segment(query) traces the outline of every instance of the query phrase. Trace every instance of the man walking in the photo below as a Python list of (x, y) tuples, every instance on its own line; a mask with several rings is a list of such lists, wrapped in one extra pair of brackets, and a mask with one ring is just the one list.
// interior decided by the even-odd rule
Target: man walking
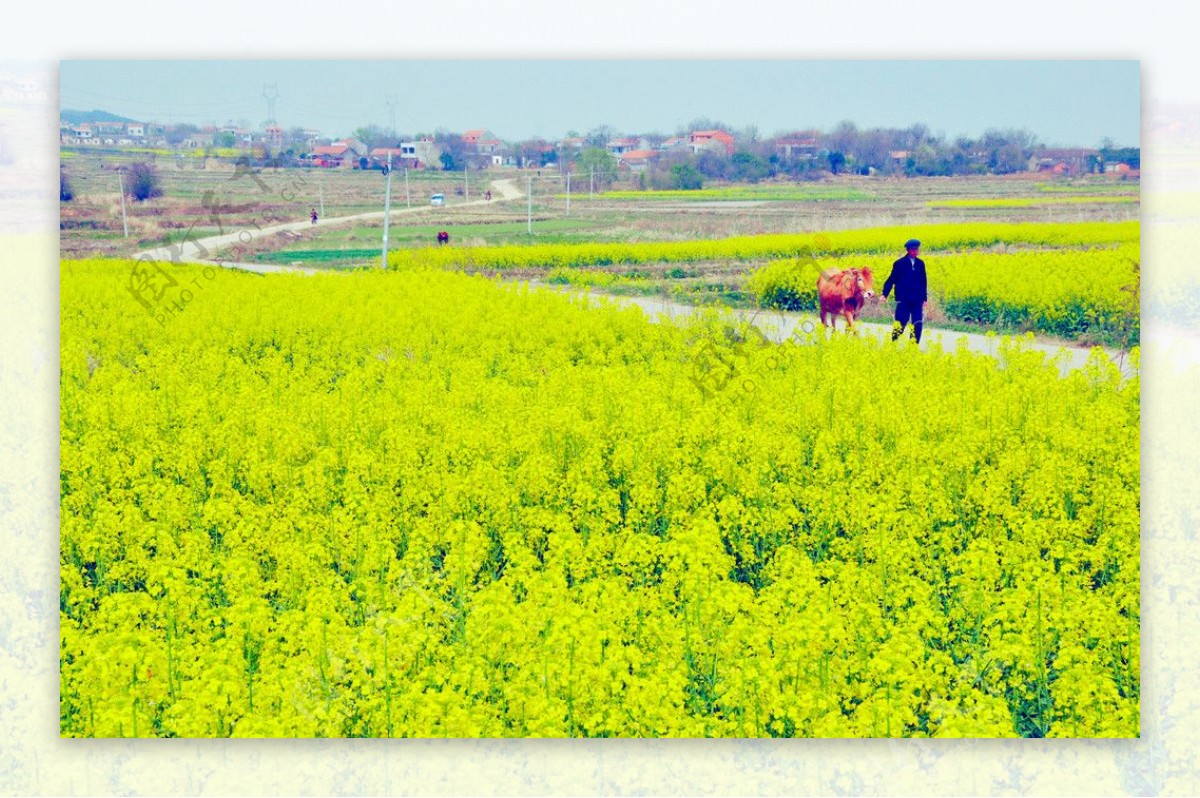
[(894, 262), (891, 273), (883, 287), (882, 295), (886, 299), (893, 287), (895, 288), (896, 306), (891, 340), (895, 341), (901, 336), (906, 325), (911, 321), (912, 325), (912, 339), (919, 344), (923, 326), (923, 309), (927, 299), (927, 282), (925, 264), (919, 257), (920, 240), (911, 239), (905, 243), (907, 254)]

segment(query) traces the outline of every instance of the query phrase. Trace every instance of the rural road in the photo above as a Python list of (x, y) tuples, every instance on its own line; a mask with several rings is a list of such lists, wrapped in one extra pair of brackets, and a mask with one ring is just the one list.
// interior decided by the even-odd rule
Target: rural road
[[(138, 257), (162, 261), (205, 263), (264, 274), (277, 273), (315, 273), (326, 270), (272, 264), (222, 261), (215, 253), (221, 248), (284, 231), (308, 230), (314, 226), (309, 219), (199, 239), (170, 247), (158, 247), (138, 253)], [(730, 311), (739, 319), (750, 320), (772, 340), (782, 342), (799, 329), (803, 333), (820, 328), (819, 318), (815, 314), (739, 309)], [(927, 326), (920, 347), (925, 350), (932, 342), (939, 342), (944, 349), (952, 350), (963, 344), (970, 350), (998, 357), (999, 338), (977, 334), (935, 329)], [(685, 318), (698, 312), (700, 308), (660, 298), (617, 296), (591, 292), (627, 305), (638, 305), (652, 320)], [(1061, 346), (1036, 340), (1027, 346), (1052, 356), (1066, 350), (1068, 357), (1063, 366), (1063, 373), (1081, 368), (1090, 356), (1090, 348)], [(501, 196), (492, 200), (473, 200), (453, 207), (462, 207), (514, 200), (525, 197), (512, 179), (501, 179), (492, 183)], [(380, 211), (318, 220), (317, 226), (332, 226), (350, 222), (382, 220), (384, 213)], [(858, 322), (864, 332), (877, 338), (890, 335), (891, 325), (866, 322)], [(1105, 348), (1105, 353), (1120, 366), (1123, 376), (1133, 374), (1124, 352)], [(579, 289), (550, 286), (535, 280), (528, 280), (532, 286), (570, 292), (584, 293)], [(391, 216), (427, 211), (427, 206), (391, 210)]]
[[(737, 309), (729, 310), (739, 320), (750, 321), (776, 343), (784, 341), (799, 329), (801, 336), (809, 331), (820, 332), (820, 317), (811, 313)], [(926, 350), (935, 341), (948, 351), (954, 351), (964, 344), (969, 350), (998, 357), (1001, 337), (930, 328), (927, 323), (919, 347)], [(685, 318), (697, 313), (702, 308), (653, 297), (616, 296), (593, 291), (592, 294), (614, 300), (622, 304), (639, 306), (653, 321), (665, 316), (669, 320)], [(1091, 347), (1063, 346), (1036, 340), (1025, 345), (1053, 357), (1064, 351), (1069, 353), (1060, 371), (1063, 375), (1084, 366), (1091, 354)], [(859, 321), (855, 328), (861, 327), (864, 333), (880, 339), (890, 336), (892, 325)], [(1128, 361), (1127, 353), (1118, 350), (1102, 348), (1106, 355), (1118, 365), (1124, 377), (1132, 376), (1133, 371)], [(549, 288), (576, 293), (585, 293), (579, 289), (562, 288), (528, 280), (531, 286)], [(839, 334), (844, 334), (844, 319), (838, 325)]]
[[(338, 217), (319, 219), (315, 226), (309, 219), (258, 228), (245, 228), (228, 234), (212, 236), (169, 246), (158, 247), (138, 252), (135, 257), (157, 261), (197, 263), (213, 263), (260, 273), (311, 273), (320, 270), (267, 264), (223, 262), (215, 253), (222, 248), (248, 242), (261, 237), (287, 231), (298, 231), (362, 221), (376, 221), (384, 219), (384, 211), (377, 211)], [(450, 206), (456, 208), (484, 205), (523, 198), (524, 194), (516, 186), (513, 179), (500, 179), (492, 183), (501, 196), (492, 200), (479, 199)], [(389, 212), (391, 217), (427, 211), (430, 206), (424, 205), (418, 207), (394, 209)]]

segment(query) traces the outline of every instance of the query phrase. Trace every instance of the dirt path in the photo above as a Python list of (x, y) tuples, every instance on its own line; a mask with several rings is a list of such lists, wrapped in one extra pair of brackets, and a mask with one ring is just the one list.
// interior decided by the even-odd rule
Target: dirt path
[[(313, 274), (330, 270), (260, 263), (222, 261), (216, 252), (223, 247), (284, 231), (311, 229), (314, 225), (308, 220), (206, 238), (182, 244), (145, 250), (138, 256), (164, 261), (214, 263), (221, 266), (263, 274), (282, 273)], [(750, 321), (774, 341), (782, 342), (799, 330), (802, 334), (820, 329), (820, 321), (816, 314), (758, 310), (730, 309), (735, 318)], [(926, 327), (920, 347), (925, 350), (935, 343), (952, 351), (964, 345), (970, 350), (999, 357), (999, 337)], [(639, 306), (653, 321), (683, 318), (696, 314), (702, 308), (659, 298), (617, 296), (591, 291), (623, 304)], [(1061, 368), (1063, 374), (1083, 367), (1091, 353), (1091, 348), (1059, 345), (1036, 340), (1029, 347), (1053, 357), (1066, 352)], [(473, 206), (524, 198), (514, 179), (495, 180), (492, 184), (501, 196), (492, 200), (472, 200), (453, 207)], [(319, 220), (316, 226), (330, 226), (360, 221), (381, 220), (385, 214), (381, 211)], [(859, 321), (858, 325), (865, 334), (881, 339), (890, 335), (891, 325)], [(1129, 376), (1132, 372), (1125, 352), (1104, 348), (1105, 354), (1119, 366), (1124, 375)], [(520, 280), (536, 287), (583, 293), (580, 289), (547, 285), (536, 280)], [(393, 216), (429, 210), (423, 207), (391, 210)]]
[[(223, 266), (233, 267), (261, 273), (293, 272), (312, 273), (319, 270), (285, 266), (276, 266), (261, 264), (221, 262), (218, 253), (221, 249), (285, 231), (300, 231), (364, 221), (378, 221), (383, 219), (384, 211), (379, 211), (321, 219), (315, 224), (308, 220), (286, 223), (258, 228), (245, 228), (232, 233), (207, 237), (141, 251), (134, 257), (158, 261), (202, 263), (218, 262)], [(510, 178), (493, 181), (492, 186), (502, 195), (491, 200), (481, 199), (455, 204), (454, 208), (485, 205), (523, 198), (523, 194), (515, 184), (515, 180)], [(428, 205), (410, 208), (391, 209), (390, 217), (428, 211)]]
[[(819, 316), (811, 313), (734, 309), (729, 310), (736, 318), (751, 322), (769, 338), (778, 344), (796, 333), (821, 332)], [(998, 357), (1001, 337), (932, 328), (927, 324), (924, 329), (920, 349), (927, 349), (936, 343), (949, 352), (964, 346), (969, 350)], [(703, 309), (698, 307), (653, 297), (615, 296), (592, 291), (592, 295), (600, 295), (623, 304), (639, 306), (652, 320), (672, 320), (690, 317)], [(1036, 340), (1027, 347), (1053, 357), (1066, 353), (1061, 369), (1063, 375), (1083, 367), (1091, 355), (1092, 347), (1063, 346)], [(856, 329), (861, 328), (863, 334), (877, 339), (890, 338), (891, 325), (861, 321), (856, 323)], [(1120, 350), (1102, 348), (1106, 355), (1118, 366), (1125, 377), (1133, 375), (1126, 353)], [(534, 286), (583, 293), (580, 289), (562, 288), (528, 280)], [(844, 334), (844, 320), (839, 322), (838, 334)], [(909, 345), (906, 332), (905, 344)]]

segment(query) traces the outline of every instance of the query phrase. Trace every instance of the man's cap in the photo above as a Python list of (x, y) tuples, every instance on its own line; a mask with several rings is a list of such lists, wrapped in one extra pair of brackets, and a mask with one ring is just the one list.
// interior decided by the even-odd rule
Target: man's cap
[(921, 243), (918, 239), (909, 239), (905, 244), (905, 249), (912, 249), (919, 248)]

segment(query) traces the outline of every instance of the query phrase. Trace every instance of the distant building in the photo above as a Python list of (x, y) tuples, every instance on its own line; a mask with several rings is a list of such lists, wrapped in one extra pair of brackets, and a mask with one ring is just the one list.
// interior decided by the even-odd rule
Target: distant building
[(689, 137), (689, 142), (694, 153), (698, 153), (704, 150), (719, 151), (723, 150), (725, 155), (731, 155), (735, 149), (733, 136), (723, 130), (711, 130), (707, 131), (693, 131)]
[(355, 168), (359, 166), (360, 159), (366, 155), (366, 147), (355, 141), (336, 141), (329, 145), (314, 147), (311, 152), (312, 158), (317, 166), (332, 168)]
[(388, 165), (390, 159), (392, 168), (402, 168), (408, 165), (404, 161), (402, 148), (398, 147), (391, 148), (383, 147), (372, 149), (368, 155), (371, 167), (382, 167)]
[(410, 168), (424, 169), (438, 166), (442, 150), (430, 138), (424, 138), (418, 141), (401, 142), (399, 147), (400, 155), (405, 167)]
[(658, 155), (658, 151), (651, 149), (639, 149), (625, 152), (617, 156), (618, 160), (618, 166), (622, 166), (628, 168), (633, 172), (640, 172), (644, 171), (652, 160)]
[(786, 159), (795, 159), (806, 160), (815, 158), (820, 150), (820, 145), (818, 140), (812, 137), (794, 135), (777, 138), (774, 142), (775, 152)]
[(478, 147), (482, 141), (496, 140), (496, 136), (486, 129), (471, 129), (462, 134), (462, 140), (468, 145)]
[(195, 133), (181, 142), (182, 147), (191, 149), (200, 148), (208, 148), (214, 146), (214, 134), (211, 132), (201, 132)]
[(607, 143), (606, 148), (611, 154), (619, 156), (625, 153), (636, 150), (649, 148), (649, 144), (644, 138), (626, 137), (612, 139)]
[(126, 131), (126, 123), (122, 122), (108, 121), (99, 121), (90, 123), (94, 130), (97, 136), (111, 136), (124, 134)]
[(478, 154), (490, 155), (499, 152), (504, 146), (503, 142), (496, 137), (489, 129), (473, 129), (465, 132), (462, 136), (462, 140), (468, 147), (473, 148)]
[(1059, 175), (1076, 175), (1089, 173), (1092, 169), (1092, 164), (1096, 162), (1099, 154), (1097, 150), (1084, 148), (1043, 148), (1034, 151), (1027, 164), (1029, 171)]

